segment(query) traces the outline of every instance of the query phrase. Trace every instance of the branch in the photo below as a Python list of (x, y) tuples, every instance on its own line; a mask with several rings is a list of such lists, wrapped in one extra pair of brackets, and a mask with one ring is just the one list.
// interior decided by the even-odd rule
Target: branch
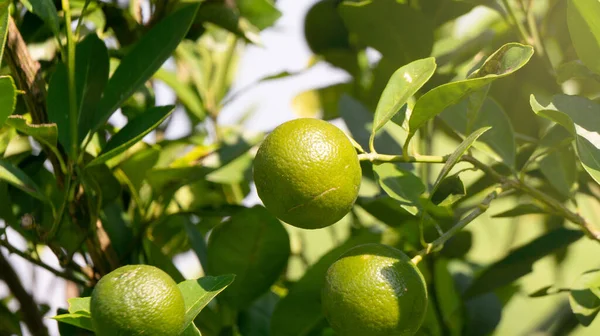
[[(461, 161), (469, 163), (489, 176), (508, 189), (518, 190), (533, 197), (552, 209), (559, 215), (581, 227), (582, 231), (590, 238), (600, 242), (600, 230), (596, 228), (583, 217), (577, 213), (570, 210), (560, 202), (537, 189), (521, 181), (502, 175), (489, 166), (470, 155), (463, 155)], [(390, 155), (374, 153), (364, 153), (358, 155), (360, 161), (369, 161), (373, 163), (392, 162), (429, 163), (445, 163), (449, 156), (440, 156), (418, 155), (413, 156), (405, 155)]]
[[(38, 259), (36, 259), (14, 247), (6, 241), (2, 239), (0, 242), (0, 246), (1, 246), (7, 249), (9, 253), (13, 253), (30, 262), (38, 266), (43, 268), (57, 276), (62, 278), (73, 282), (83, 286), (89, 287), (88, 282), (83, 280), (76, 277), (71, 274), (57, 270)], [(85, 274), (82, 270), (80, 274)]]
[(418, 264), (422, 259), (426, 255), (442, 246), (448, 240), (478, 217), (487, 211), (492, 201), (496, 199), (504, 190), (507, 186), (499, 186), (492, 193), (488, 194), (482, 202), (476, 206), (476, 208), (465, 217), (457, 222), (453, 227), (431, 243), (427, 244), (426, 248), (418, 252), (416, 256), (412, 260), (414, 264)]
[[(46, 84), (41, 75), (40, 68), (40, 64), (32, 58), (22, 37), (12, 17), (9, 17), (7, 42), (5, 52), (5, 59), (10, 68), (19, 89), (24, 91), (23, 99), (27, 108), (31, 115), (34, 124), (41, 124), (48, 123), (48, 119), (46, 107)], [(52, 151), (42, 144), (42, 147), (47, 154), (50, 161), (53, 167), (59, 186), (63, 186), (64, 178), (59, 159)]]
[(480, 161), (469, 155), (463, 155), (462, 161), (468, 162), (499, 182), (505, 184), (513, 189), (518, 190), (535, 198), (554, 210), (561, 216), (581, 227), (581, 228), (588, 237), (600, 242), (600, 231), (579, 214), (571, 211), (557, 200), (547, 195), (543, 192), (533, 187), (521, 182), (504, 176), (498, 173), (493, 169)]
[(0, 278), (4, 280), (10, 290), (20, 303), (20, 310), (23, 315), (23, 319), (28, 328), (33, 335), (48, 336), (48, 331), (43, 322), (43, 317), (38, 308), (37, 304), (29, 293), (27, 293), (15, 271), (5, 257), (3, 253), (0, 252), (0, 268), (3, 272), (0, 272)]

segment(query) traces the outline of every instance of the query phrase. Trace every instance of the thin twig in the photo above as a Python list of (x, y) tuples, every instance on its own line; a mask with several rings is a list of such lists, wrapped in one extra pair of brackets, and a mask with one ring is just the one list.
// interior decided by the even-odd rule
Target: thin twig
[(3, 272), (0, 272), (0, 279), (3, 279), (12, 293), (20, 303), (20, 310), (23, 316), (23, 320), (27, 326), (32, 335), (48, 336), (48, 331), (43, 322), (43, 317), (36, 303), (31, 295), (26, 291), (14, 269), (1, 252), (0, 253), (0, 268)]
[[(9, 244), (6, 240), (0, 240), (0, 246), (6, 248), (9, 252), (19, 256), (28, 261), (38, 266), (43, 268), (57, 276), (62, 278), (84, 286), (89, 286), (88, 282), (84, 280), (78, 278), (68, 273), (54, 269), (54, 268), (46, 264), (40, 260), (34, 258)], [(80, 274), (85, 274), (82, 270)]]
[(482, 202), (476, 206), (477, 207), (465, 217), (457, 222), (453, 227), (431, 243), (427, 244), (426, 248), (418, 252), (418, 254), (411, 260), (416, 264), (421, 261), (423, 257), (431, 252), (436, 250), (444, 244), (448, 240), (454, 236), (457, 232), (461, 230), (478, 217), (487, 211), (492, 201), (498, 197), (504, 190), (507, 186), (499, 186), (492, 193), (488, 194)]

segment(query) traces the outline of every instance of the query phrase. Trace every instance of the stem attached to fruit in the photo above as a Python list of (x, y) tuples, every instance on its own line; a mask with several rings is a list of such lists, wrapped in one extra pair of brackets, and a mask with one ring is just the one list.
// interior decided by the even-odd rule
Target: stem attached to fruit
[(427, 244), (425, 249), (419, 251), (417, 255), (411, 259), (415, 265), (422, 260), (423, 256), (435, 251), (442, 247), (444, 243), (482, 214), (487, 211), (491, 202), (499, 196), (508, 186), (503, 185), (494, 189), (494, 191), (486, 196), (484, 200), (472, 211), (442, 235), (431, 243)]

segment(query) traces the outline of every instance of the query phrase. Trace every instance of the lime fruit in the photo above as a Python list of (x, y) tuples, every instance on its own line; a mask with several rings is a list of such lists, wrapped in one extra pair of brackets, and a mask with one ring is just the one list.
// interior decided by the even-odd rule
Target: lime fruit
[(322, 302), (324, 314), (338, 336), (407, 336), (415, 334), (423, 322), (427, 307), (427, 290), (424, 278), (414, 263), (402, 252), (389, 246), (378, 244), (366, 244), (350, 249), (328, 268), (322, 293)]
[(281, 220), (297, 227), (308, 229), (315, 229), (328, 226), (338, 221), (350, 211), (357, 197), (361, 179), (361, 169), (356, 151), (347, 136), (338, 128), (323, 120), (307, 118), (302, 118), (287, 122), (277, 127), (267, 136), (257, 152), (254, 162), (254, 179), (258, 194), (267, 209)]
[(133, 335), (156, 336), (178, 336), (183, 330), (185, 308), (183, 296), (173, 279), (167, 274), (156, 267), (145, 265), (127, 265), (119, 268), (109, 273), (100, 279), (93, 291), (91, 299), (91, 309), (92, 323), (97, 335), (102, 336)]

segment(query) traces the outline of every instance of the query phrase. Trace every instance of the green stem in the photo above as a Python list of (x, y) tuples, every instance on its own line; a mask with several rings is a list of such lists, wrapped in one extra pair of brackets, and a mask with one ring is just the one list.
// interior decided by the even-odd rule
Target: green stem
[[(26, 253), (16, 248), (11, 245), (4, 239), (0, 239), (0, 245), (8, 250), (8, 252), (17, 255), (26, 260), (38, 266), (43, 268), (57, 276), (83, 286), (89, 286), (88, 282), (72, 275), (72, 274), (64, 272), (57, 270), (38, 259), (34, 258)], [(79, 272), (84, 276), (85, 276), (85, 272)]]
[(419, 263), (425, 255), (437, 250), (448, 240), (482, 214), (486, 212), (492, 201), (498, 197), (503, 192), (505, 187), (501, 186), (496, 188), (492, 193), (488, 194), (482, 202), (476, 206), (476, 208), (465, 217), (459, 221), (450, 229), (437, 239), (431, 243), (427, 244), (426, 248), (418, 252), (416, 256), (412, 258), (412, 261), (415, 265)]
[(412, 156), (406, 155), (392, 155), (373, 153), (365, 153), (358, 155), (360, 161), (369, 161), (373, 163), (395, 162), (416, 163), (437, 163), (442, 164), (446, 162), (448, 156), (441, 156), (419, 155)]
[(530, 39), (530, 38), (522, 22), (518, 19), (514, 10), (507, 0), (502, 0), (502, 2), (508, 13), (515, 25), (516, 26), (521, 38), (524, 42), (529, 43)]
[(75, 32), (76, 41), (77, 40), (79, 40), (81, 27), (82, 25), (86, 10), (91, 2), (91, 0), (86, 0), (82, 9), (81, 15), (80, 15), (77, 26)]
[(73, 158), (77, 158), (78, 144), (78, 123), (76, 95), (75, 80), (75, 47), (72, 29), (71, 28), (72, 23), (70, 5), (69, 0), (61, 0), (65, 18), (67, 41), (68, 89), (69, 89), (69, 116), (71, 140), (71, 149)]

